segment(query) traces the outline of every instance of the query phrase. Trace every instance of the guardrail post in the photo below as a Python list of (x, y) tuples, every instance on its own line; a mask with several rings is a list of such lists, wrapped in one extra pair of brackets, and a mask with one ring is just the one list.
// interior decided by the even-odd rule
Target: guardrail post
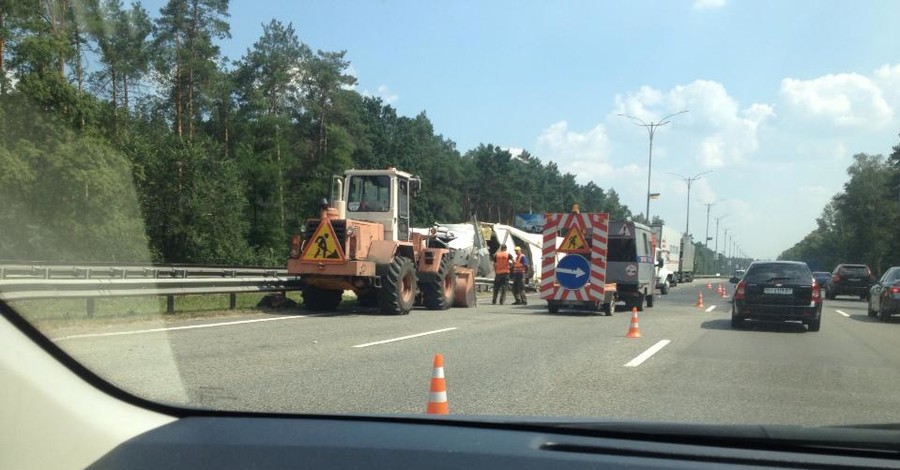
[(95, 299), (90, 297), (86, 299), (86, 313), (89, 318), (93, 317), (95, 312)]
[(175, 310), (175, 306), (174, 297), (173, 295), (168, 295), (166, 296), (167, 300), (167, 314), (173, 314)]
[(234, 310), (236, 307), (236, 294), (234, 293), (230, 293), (229, 296), (229, 309)]

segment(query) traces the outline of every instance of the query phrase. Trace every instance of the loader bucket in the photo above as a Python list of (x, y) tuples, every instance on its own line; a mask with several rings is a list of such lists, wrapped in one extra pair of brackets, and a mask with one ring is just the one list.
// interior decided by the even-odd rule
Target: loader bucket
[(456, 267), (455, 271), (456, 275), (454, 294), (454, 302), (452, 306), (466, 308), (475, 307), (477, 303), (475, 292), (475, 271), (469, 268)]

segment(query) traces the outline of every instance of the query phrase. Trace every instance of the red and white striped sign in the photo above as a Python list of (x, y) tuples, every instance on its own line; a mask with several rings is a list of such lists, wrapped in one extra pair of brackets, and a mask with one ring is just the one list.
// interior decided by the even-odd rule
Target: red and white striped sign
[[(607, 258), (609, 219), (609, 213), (554, 213), (544, 215), (544, 222), (540, 297), (545, 300), (580, 301), (604, 301)], [(580, 289), (567, 289), (560, 285), (556, 278), (556, 269), (558, 261), (557, 237), (560, 232), (568, 234), (572, 227), (578, 227), (582, 234), (590, 234), (590, 251), (589, 256), (590, 278)]]

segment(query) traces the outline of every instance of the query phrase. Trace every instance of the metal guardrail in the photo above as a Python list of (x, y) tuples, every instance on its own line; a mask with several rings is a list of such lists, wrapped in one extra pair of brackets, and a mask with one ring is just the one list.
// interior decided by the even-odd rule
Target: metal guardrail
[(225, 277), (264, 277), (287, 276), (287, 269), (255, 267), (190, 266), (186, 265), (142, 265), (116, 264), (108, 265), (86, 264), (76, 265), (54, 264), (0, 264), (0, 279), (30, 278), (51, 279), (85, 279), (168, 278)]
[[(53, 299), (86, 299), (87, 316), (93, 316), (96, 298), (105, 298), (139, 296), (165, 296), (167, 300), (167, 313), (173, 313), (175, 309), (175, 295), (230, 294), (229, 305), (232, 310), (236, 305), (236, 294), (241, 293), (297, 291), (301, 289), (300, 277), (288, 276), (285, 270), (245, 270), (241, 268), (216, 269), (196, 268), (186, 271), (181, 268), (167, 269), (155, 267), (149, 271), (133, 267), (126, 269), (111, 267), (83, 273), (81, 278), (57, 278), (22, 274), (21, 270), (7, 277), (0, 277), (0, 300), (11, 301)], [(61, 272), (72, 273), (72, 269), (54, 270), (44, 271), (61, 276)], [(100, 278), (90, 276), (107, 276)]]

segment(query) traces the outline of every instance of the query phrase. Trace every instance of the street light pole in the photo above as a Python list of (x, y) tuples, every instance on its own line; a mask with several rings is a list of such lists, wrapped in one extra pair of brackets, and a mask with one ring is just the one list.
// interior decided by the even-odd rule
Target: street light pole
[(690, 237), (689, 223), (690, 207), (690, 191), (693, 180), (694, 181), (701, 179), (703, 175), (711, 172), (713, 170), (709, 170), (698, 174), (691, 177), (685, 177), (679, 174), (670, 172), (670, 174), (677, 176), (687, 183), (687, 202), (686, 225), (685, 236)]
[[(723, 258), (727, 258), (726, 254), (728, 241), (728, 232), (731, 228), (726, 228), (724, 229)], [(717, 271), (719, 271), (719, 263), (717, 263)]]
[[(689, 224), (690, 220), (690, 191), (692, 182), (702, 178), (703, 175), (713, 171), (709, 170), (690, 177), (685, 177), (676, 173), (669, 172), (679, 177), (687, 183), (687, 202), (686, 225), (685, 231), (682, 240), (682, 245), (689, 243), (693, 243), (690, 234)], [(679, 255), (679, 272), (683, 272), (683, 257)], [(682, 255), (683, 253), (683, 247), (682, 249)]]
[(648, 132), (649, 142), (648, 167), (648, 179), (646, 197), (646, 208), (644, 214), (647, 220), (648, 226), (650, 222), (649, 215), (649, 207), (651, 196), (650, 186), (651, 182), (652, 153), (653, 145), (653, 139), (657, 128), (665, 125), (671, 122), (669, 119), (688, 112), (688, 110), (682, 110), (682, 111), (664, 116), (656, 122), (651, 121), (647, 122), (635, 116), (618, 113), (618, 116), (629, 118), (637, 125), (646, 128)]

